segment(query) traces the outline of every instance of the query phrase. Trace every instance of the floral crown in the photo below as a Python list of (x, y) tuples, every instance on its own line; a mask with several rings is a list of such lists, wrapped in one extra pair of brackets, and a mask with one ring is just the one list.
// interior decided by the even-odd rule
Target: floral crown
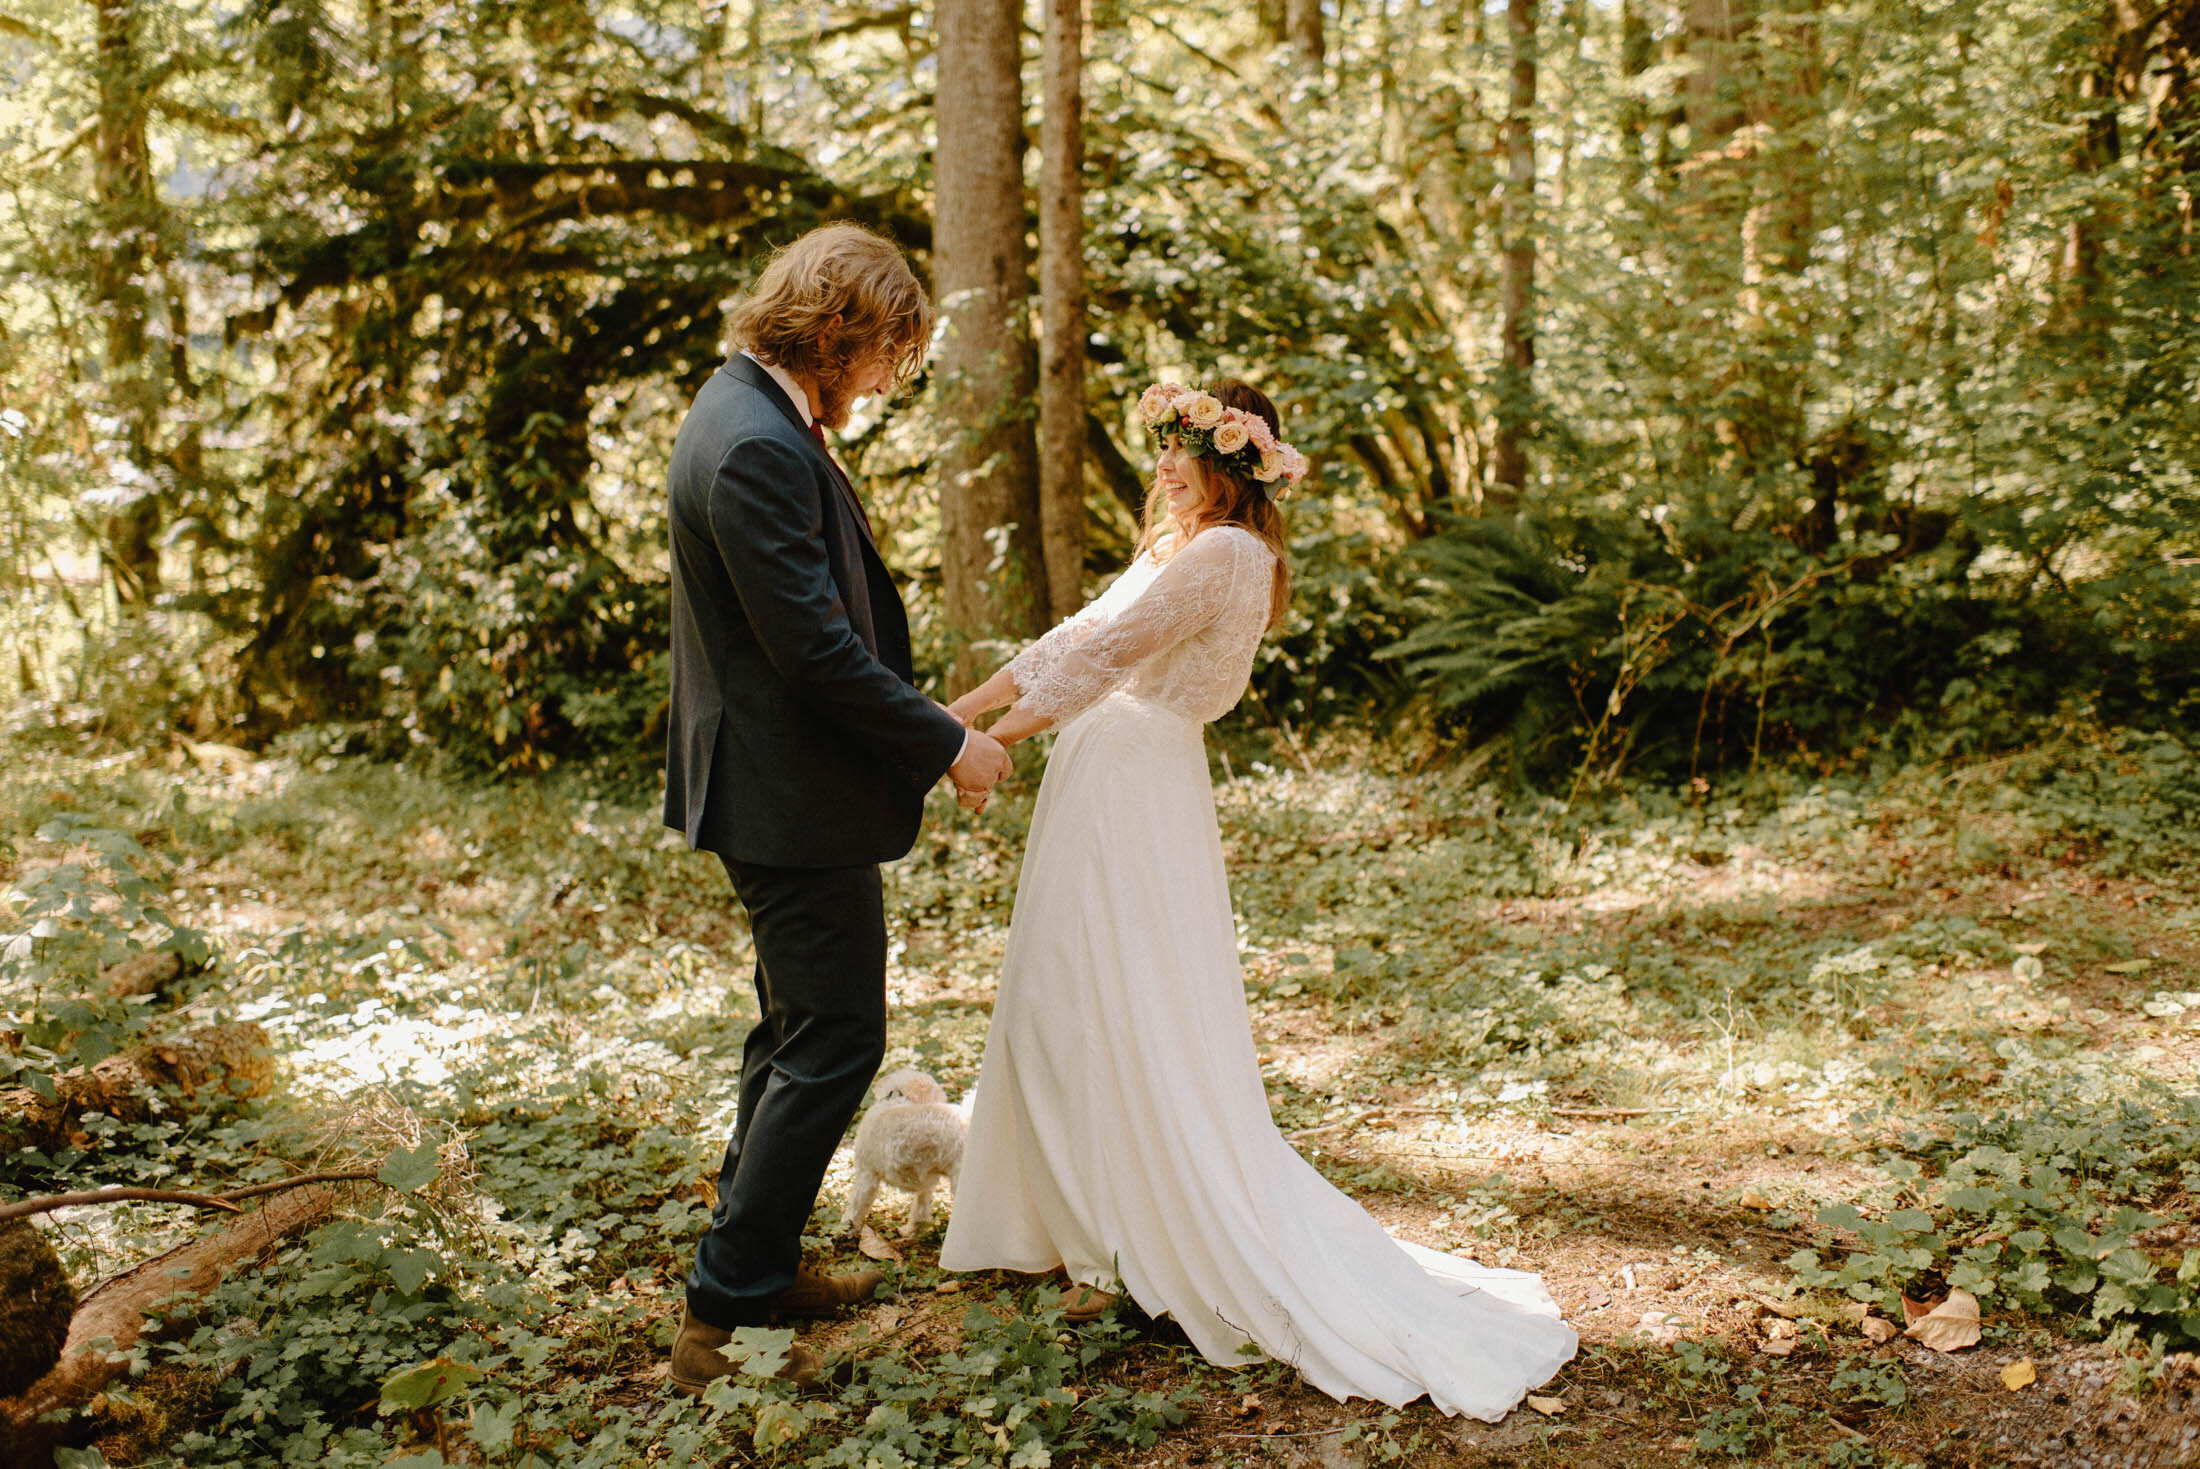
[(1264, 419), (1253, 413), (1225, 406), (1211, 394), (1172, 383), (1161, 383), (1148, 387), (1139, 399), (1138, 409), (1145, 426), (1157, 441), (1166, 433), (1175, 433), (1184, 450), (1195, 457), (1210, 457), (1224, 468), (1269, 487), (1270, 497), (1279, 497), (1308, 473), (1309, 464), (1303, 453), (1277, 438)]

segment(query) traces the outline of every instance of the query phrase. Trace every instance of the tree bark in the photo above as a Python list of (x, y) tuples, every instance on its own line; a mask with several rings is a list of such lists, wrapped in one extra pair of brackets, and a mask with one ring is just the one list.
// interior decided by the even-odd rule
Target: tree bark
[(1326, 55), (1324, 20), (1321, 0), (1283, 0), (1283, 38), (1311, 66), (1318, 69), (1324, 64)]
[(122, 421), (125, 452), (138, 477), (135, 497), (108, 514), (102, 527), (104, 559), (119, 600), (125, 604), (149, 603), (160, 591), (158, 535), (161, 516), (152, 476), (152, 429), (159, 393), (145, 378), (147, 303), (144, 281), (148, 241), (155, 223), (144, 91), (136, 44), (134, 0), (92, 0), (95, 9), (98, 102), (94, 160), (95, 222), (93, 292), (104, 326), (103, 387)]
[(1647, 100), (1634, 89), (1633, 83), (1650, 68), (1654, 42), (1651, 26), (1643, 13), (1642, 0), (1622, 0), (1620, 16), (1620, 71), (1627, 84), (1619, 109), (1622, 155), (1629, 185), (1639, 180), (1649, 159), (1645, 146), (1650, 117)]
[(1086, 526), (1084, 501), (1086, 414), (1084, 399), (1086, 318), (1083, 246), (1082, 97), (1083, 0), (1045, 0), (1039, 217), (1041, 322), (1039, 433), (1040, 507), (1046, 578), (1052, 620), (1068, 617), (1082, 606), (1082, 573)]
[(272, 1088), (273, 1066), (267, 1034), (257, 1024), (237, 1023), (204, 1028), (169, 1041), (151, 1043), (57, 1078), (55, 1100), (26, 1087), (0, 1092), (0, 1140), (9, 1150), (31, 1145), (47, 1152), (67, 1142), (73, 1124), (84, 1112), (96, 1110), (126, 1123), (150, 1117), (161, 1087), (174, 1083), (189, 1094), (211, 1087), (232, 1098), (262, 1097)]
[(89, 1292), (71, 1320), (59, 1362), (19, 1396), (0, 1400), (0, 1463), (23, 1464), (45, 1463), (55, 1447), (70, 1439), (74, 1423), (40, 1421), (44, 1415), (69, 1413), (90, 1403), (106, 1386), (129, 1371), (131, 1350), (146, 1333), (148, 1313), (175, 1315), (178, 1301), (197, 1301), (217, 1287), (233, 1267), (266, 1254), (284, 1239), (317, 1226), (361, 1185), (329, 1183), (282, 1194), (261, 1209), (231, 1221), (215, 1233), (139, 1265)]
[(1537, 82), (1536, 0), (1508, 0), (1507, 25), (1511, 56), (1511, 85), (1505, 130), (1508, 168), (1502, 211), (1502, 341), (1491, 483), (1486, 498), (1501, 505), (1514, 504), (1526, 482), (1527, 470), (1523, 440), (1532, 403), (1535, 146), (1533, 129)]
[[(941, 457), (942, 585), (946, 619), (953, 633), (971, 642), (1033, 635), (1043, 610), (1051, 606), (1042, 544), (1031, 411), (1035, 375), (1028, 323), (1029, 267), (1022, 165), (1021, 7), (1016, 0), (942, 0), (937, 10), (938, 80), (934, 286), (944, 336), (938, 360), (940, 414), (949, 442)], [(957, 672), (967, 682), (984, 659), (965, 652)]]
[(1746, 119), (1734, 89), (1735, 77), (1745, 69), (1738, 54), (1741, 39), (1755, 23), (1755, 0), (1687, 0), (1684, 17), (1687, 51), (1692, 63), (1685, 85), (1685, 115), (1689, 130), (1689, 150), (1697, 155), (1734, 132)]

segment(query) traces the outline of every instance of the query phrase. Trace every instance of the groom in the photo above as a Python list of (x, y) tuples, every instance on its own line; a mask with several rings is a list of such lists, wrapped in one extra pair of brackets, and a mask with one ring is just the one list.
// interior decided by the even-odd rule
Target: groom
[[(875, 1270), (829, 1277), (802, 1267), (799, 1242), (828, 1164), (884, 1054), (886, 936), (879, 865), (913, 846), (925, 793), (945, 773), (967, 793), (987, 790), (1011, 768), (1005, 750), (914, 688), (908, 619), (855, 492), (826, 447), (822, 427), (843, 428), (855, 398), (882, 394), (916, 368), (928, 344), (933, 313), (922, 289), (895, 245), (853, 224), (813, 230), (776, 255), (730, 319), (737, 351), (698, 393), (676, 439), (669, 475), (672, 649), (665, 823), (722, 860), (752, 925), (760, 1019), (747, 1037), (735, 1125), (723, 1159), (712, 1220), (698, 1247), (670, 1365), (674, 1385), (691, 1393), (736, 1369), (722, 1349), (734, 1328), (831, 1313), (870, 1296), (882, 1278)], [(782, 1375), (809, 1386), (821, 1371), (816, 1354), (795, 1345)]]

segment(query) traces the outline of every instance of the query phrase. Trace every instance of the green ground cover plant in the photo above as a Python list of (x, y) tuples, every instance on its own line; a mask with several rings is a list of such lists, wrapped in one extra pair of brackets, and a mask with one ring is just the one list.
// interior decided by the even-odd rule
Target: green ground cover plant
[[(1551, 1387), (1552, 1417), (1524, 1409), (1496, 1429), (1320, 1398), (1278, 1364), (1204, 1365), (1169, 1327), (1127, 1313), (1072, 1331), (1047, 1281), (941, 1275), (935, 1233), (898, 1246), (883, 1299), (817, 1338), (847, 1370), (832, 1392), (797, 1398), (768, 1376), (784, 1335), (744, 1338), (752, 1371), (693, 1403), (667, 1395), (662, 1372), (687, 1251), (706, 1213), (748, 1015), (746, 935), (717, 873), (658, 829), (651, 793), (582, 770), (510, 785), (305, 746), (219, 763), (118, 753), (89, 741), (17, 739), (0, 801), (11, 940), (0, 965), (20, 1085), (185, 1023), (257, 1022), (279, 1059), (273, 1094), (206, 1109), (181, 1096), (142, 1121), (86, 1116), (66, 1148), (0, 1159), (6, 1197), (119, 1181), (207, 1189), (365, 1159), (381, 1182), (145, 1343), (75, 1451), (79, 1464), (997, 1464), (1516, 1463), (2020, 1464), (2116, 1392), (2172, 1425), (2196, 1317), (2200, 903), (2190, 747), (2166, 733), (2079, 734), (2022, 756), (1834, 781), (1775, 765), (1726, 784), (1630, 787), (1567, 804), (1337, 745), (1310, 754), (1244, 729), (1217, 743), (1215, 769), (1252, 1012), (1276, 1120), (1308, 1156), (1406, 1238), (1543, 1271), (1584, 1335), (1584, 1355)], [(975, 1076), (1037, 768), (975, 824), (940, 808), (916, 853), (890, 870), (892, 1054), (962, 1092)], [(193, 1236), (203, 1221), (168, 1206), (63, 1210), (40, 1224), (83, 1285)], [(209, 963), (169, 1010), (92, 1014), (71, 998), (102, 960), (167, 944)], [(1947, 1360), (1857, 1330), (1954, 1287), (1981, 1300), (1986, 1342)], [(1998, 1387), (1992, 1374), (2021, 1354), (2061, 1385), (2066, 1405)], [(2013, 1416), (1950, 1438), (1988, 1388)], [(843, 1178), (834, 1176), (812, 1230), (827, 1255)]]

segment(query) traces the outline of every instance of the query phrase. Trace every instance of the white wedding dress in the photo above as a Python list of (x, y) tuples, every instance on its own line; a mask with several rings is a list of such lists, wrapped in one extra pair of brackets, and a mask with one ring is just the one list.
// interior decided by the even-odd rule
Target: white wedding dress
[(1239, 701), (1268, 618), (1273, 560), (1263, 541), (1240, 528), (1207, 529), (1163, 563), (1143, 556), (1091, 605), (1030, 646), (1009, 665), (1023, 706), (1052, 717), (1060, 730), (1038, 798), (942, 1262), (948, 1270), (1067, 1271), (1077, 1282), (1124, 1290), (1150, 1315), (1171, 1315), (1210, 1361), (1245, 1363), (1248, 1346), (1293, 1365), (1309, 1383), (1336, 1397), (1361, 1396), (1400, 1406), (1425, 1394), (1440, 1409), (1495, 1421), (1573, 1356), (1577, 1341), (1536, 1275), (1480, 1266), (1398, 1241), (1291, 1149), (1272, 1123), (1252, 1038), (1202, 730)]

